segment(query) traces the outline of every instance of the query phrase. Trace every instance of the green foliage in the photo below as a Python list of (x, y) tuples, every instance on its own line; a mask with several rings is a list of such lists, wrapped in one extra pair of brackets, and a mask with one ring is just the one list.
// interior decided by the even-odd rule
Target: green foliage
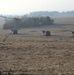
[(15, 29), (22, 28), (31, 27), (35, 27), (40, 26), (53, 24), (54, 20), (52, 20), (49, 16), (43, 17), (24, 17), (26, 16), (22, 17), (20, 21), (14, 20), (8, 21), (4, 24), (3, 29)]

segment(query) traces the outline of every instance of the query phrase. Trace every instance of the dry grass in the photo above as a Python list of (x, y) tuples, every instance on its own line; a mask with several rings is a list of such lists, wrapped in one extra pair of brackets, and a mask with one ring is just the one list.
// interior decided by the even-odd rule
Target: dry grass
[[(8, 69), (17, 70), (23, 70), (25, 74), (26, 73), (30, 75), (74, 75), (74, 59), (73, 61), (74, 57), (74, 38), (72, 36), (71, 32), (67, 31), (64, 30), (68, 29), (66, 30), (70, 29), (69, 30), (73, 29), (73, 25), (67, 25), (62, 27), (56, 26), (50, 26), (46, 28), (45, 27), (41, 28), (30, 29), (20, 30), (18, 35), (14, 35), (10, 34), (5, 41), (4, 43), (3, 40), (6, 36), (6, 35), (10, 33), (10, 31), (8, 30), (4, 31), (6, 30), (0, 30), (1, 31), (0, 36), (0, 70), (10, 70)], [(41, 29), (50, 30), (51, 30), (52, 35), (51, 36), (47, 36), (47, 37), (42, 34)]]
[(57, 18), (53, 18), (55, 22), (55, 23), (62, 24), (74, 24), (74, 17), (59, 17)]

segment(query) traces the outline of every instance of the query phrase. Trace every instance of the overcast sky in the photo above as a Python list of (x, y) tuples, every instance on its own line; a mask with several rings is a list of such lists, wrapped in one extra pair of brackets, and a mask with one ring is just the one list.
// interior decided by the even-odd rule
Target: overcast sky
[(59, 12), (65, 11), (69, 11), (74, 10), (74, 0), (0, 0), (0, 14), (9, 14), (7, 15), (14, 14), (21, 15), (22, 14), (26, 14), (27, 12), (27, 14), (34, 11), (61, 11)]

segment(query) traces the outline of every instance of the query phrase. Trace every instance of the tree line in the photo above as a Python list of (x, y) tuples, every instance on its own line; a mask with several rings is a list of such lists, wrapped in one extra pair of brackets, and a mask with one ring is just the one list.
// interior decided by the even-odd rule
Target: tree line
[(42, 17), (27, 17), (23, 16), (23, 18), (22, 16), (20, 20), (14, 19), (11, 20), (7, 20), (3, 27), (3, 29), (17, 29), (31, 27), (36, 27), (45, 25), (49, 25), (53, 24), (54, 20), (49, 17), (50, 16)]

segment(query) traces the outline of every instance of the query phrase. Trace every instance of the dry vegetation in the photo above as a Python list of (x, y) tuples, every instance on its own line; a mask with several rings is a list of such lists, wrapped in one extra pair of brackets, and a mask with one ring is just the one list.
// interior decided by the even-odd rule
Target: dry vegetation
[(55, 21), (55, 23), (60, 24), (74, 24), (74, 17), (56, 17), (58, 18), (53, 18)]
[[(67, 25), (65, 26), (54, 26), (38, 28), (33, 29), (31, 28), (32, 29), (27, 29), (19, 30), (19, 34), (18, 35), (8, 34), (12, 31), (8, 30), (0, 30), (0, 70), (7, 71), (10, 69), (15, 70), (17, 71), (14, 73), (18, 74), (19, 72), (19, 75), (21, 71), (27, 75), (74, 75), (74, 59), (73, 61), (74, 57), (74, 39), (70, 31), (67, 30), (73, 30), (74, 25)], [(42, 32), (41, 33), (41, 29), (47, 30), (51, 30), (51, 34), (53, 35), (50, 36), (44, 36)], [(6, 40), (3, 43), (3, 41), (6, 37), (7, 36), (8, 36)]]

